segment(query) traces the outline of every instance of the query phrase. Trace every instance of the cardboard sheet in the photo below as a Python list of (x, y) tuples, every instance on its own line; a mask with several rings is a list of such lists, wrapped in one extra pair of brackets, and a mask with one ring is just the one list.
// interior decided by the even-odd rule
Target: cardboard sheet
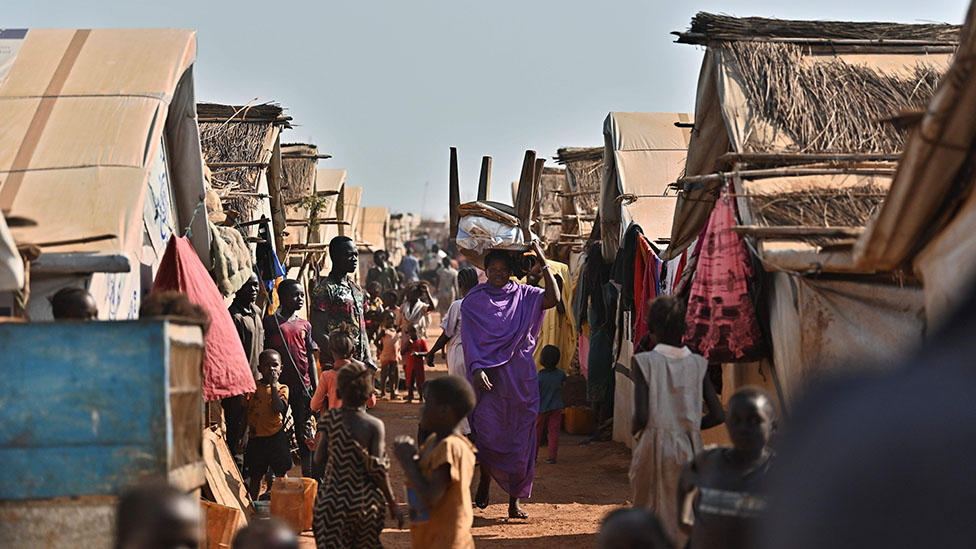
[(211, 429), (207, 428), (203, 432), (203, 452), (207, 484), (217, 503), (221, 505), (242, 511), (239, 519), (241, 527), (246, 526), (248, 518), (254, 515), (254, 508), (247, 491), (247, 488), (224, 440)]

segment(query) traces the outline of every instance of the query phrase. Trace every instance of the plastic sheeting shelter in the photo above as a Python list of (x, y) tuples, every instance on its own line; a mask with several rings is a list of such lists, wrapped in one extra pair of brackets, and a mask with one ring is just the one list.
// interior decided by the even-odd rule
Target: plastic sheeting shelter
[(666, 194), (670, 186), (683, 172), (691, 131), (688, 127), (676, 127), (675, 123), (689, 123), (692, 117), (687, 114), (663, 113), (633, 113), (611, 112), (604, 121), (605, 159), (611, 159), (605, 167), (600, 198), (599, 214), (604, 256), (606, 260), (611, 261), (627, 228), (632, 221), (640, 224), (648, 238), (653, 241), (666, 241), (670, 234), (676, 196)]
[(3, 215), (0, 215), (0, 291), (15, 291), (24, 287), (25, 279), (24, 266)]
[[(7, 217), (22, 217), (37, 223), (10, 229), (16, 243), (39, 245), (43, 254), (32, 266), (30, 314), (35, 320), (50, 316), (45, 297), (65, 285), (86, 285), (97, 300), (102, 318), (133, 318), (148, 282), (140, 271), (155, 271), (167, 237), (190, 226), (193, 247), (205, 265), (210, 265), (210, 234), (206, 215), (193, 216), (204, 195), (203, 169), (195, 108), (192, 67), (196, 54), (196, 33), (177, 29), (7, 30), (0, 32), (0, 146), (0, 208)], [(80, 280), (76, 273), (97, 273)]]
[(819, 377), (851, 368), (876, 368), (896, 363), (922, 341), (924, 326), (924, 301), (921, 289), (843, 280), (818, 280), (782, 273), (769, 274), (772, 287), (769, 303), (770, 327), (773, 340), (773, 362), (776, 366), (782, 393), (786, 402), (794, 402), (804, 388)]
[[(758, 315), (768, 318), (774, 369), (784, 403), (792, 402), (809, 381), (830, 370), (858, 364), (880, 364), (920, 342), (925, 328), (921, 288), (894, 284), (890, 276), (864, 277), (865, 270), (856, 262), (852, 247), (868, 218), (835, 227), (826, 213), (838, 209), (833, 197), (848, 192), (858, 200), (866, 196), (883, 198), (890, 184), (905, 134), (879, 121), (872, 102), (831, 103), (830, 97), (858, 97), (857, 82), (871, 90), (889, 87), (894, 98), (902, 91), (930, 90), (947, 65), (958, 36), (958, 27), (947, 25), (907, 25), (866, 23), (790, 21), (698, 14), (688, 33), (678, 33), (680, 42), (706, 46), (696, 97), (695, 127), (688, 149), (686, 175), (678, 181), (681, 194), (676, 205), (670, 245), (663, 258), (672, 259), (697, 239), (723, 186), (728, 185), (737, 202), (739, 228), (764, 268), (765, 297)], [(796, 216), (796, 221), (774, 222), (757, 199), (789, 201), (803, 193), (828, 197), (822, 216)], [(776, 88), (800, 83), (817, 88), (804, 105), (787, 117), (779, 107), (799, 93), (800, 88)], [(859, 75), (848, 81), (813, 78), (817, 74)], [(910, 48), (897, 42), (910, 34), (916, 37)], [(823, 122), (823, 131), (805, 131)], [(830, 122), (843, 118), (847, 126)], [(824, 272), (843, 273), (823, 278)]]
[(374, 251), (386, 248), (387, 229), (389, 221), (389, 212), (387, 207), (360, 207), (358, 216), (359, 220), (358, 229), (358, 233), (362, 243), (369, 246)]
[(855, 245), (857, 266), (866, 272), (892, 269), (907, 261), (913, 261), (915, 271), (922, 279), (925, 292), (926, 314), (930, 330), (971, 290), (976, 268), (976, 198), (973, 194), (973, 148), (976, 138), (976, 65), (971, 61), (976, 52), (976, 3), (969, 7), (963, 40), (953, 61), (920, 122), (908, 140), (889, 193), (881, 209)]
[[(861, 128), (862, 142), (853, 144), (841, 138), (838, 126), (828, 124), (822, 134), (807, 141), (799, 139), (801, 122), (792, 119), (778, 120), (773, 115), (777, 95), (767, 89), (761, 105), (748, 83), (763, 80), (773, 87), (780, 83), (766, 73), (797, 72), (801, 70), (846, 72), (910, 80), (925, 71), (933, 75), (945, 70), (955, 43), (957, 27), (883, 24), (896, 40), (873, 39), (874, 23), (826, 22), (799, 22), (761, 19), (741, 20), (723, 30), (725, 16), (698, 14), (689, 33), (679, 33), (679, 42), (706, 45), (696, 96), (695, 130), (689, 145), (686, 175), (680, 182), (682, 191), (676, 205), (670, 245), (663, 258), (674, 258), (697, 238), (714, 204), (719, 188), (731, 179), (744, 225), (760, 225), (750, 194), (782, 194), (799, 191), (831, 191), (845, 187), (873, 187), (882, 192), (889, 187), (899, 145), (876, 137), (888, 131), (868, 104), (845, 106), (851, 110), (832, 114), (854, 120)], [(757, 251), (767, 268), (799, 271), (860, 272), (852, 253), (853, 238), (835, 239), (829, 245), (811, 244), (811, 239), (779, 236), (755, 238)], [(782, 67), (783, 57), (761, 52), (753, 57), (741, 47), (784, 47), (783, 42), (804, 44), (796, 59), (788, 58), (795, 67)], [(925, 45), (912, 48), (897, 47), (899, 33), (914, 33)], [(851, 44), (840, 32), (861, 34), (868, 43)], [(734, 34), (733, 28), (753, 24), (755, 28), (747, 38)], [(823, 87), (826, 95), (836, 92), (821, 81), (808, 81), (809, 86)], [(795, 118), (810, 121), (801, 108)], [(806, 110), (821, 110), (817, 104), (809, 104)], [(873, 84), (871, 77), (864, 77), (865, 87)], [(704, 31), (695, 26), (707, 20)]]

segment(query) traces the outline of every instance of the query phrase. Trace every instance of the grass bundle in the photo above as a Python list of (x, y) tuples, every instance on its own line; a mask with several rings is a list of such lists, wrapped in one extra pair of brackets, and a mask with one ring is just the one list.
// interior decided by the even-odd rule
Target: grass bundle
[[(811, 63), (804, 62), (801, 47), (789, 44), (732, 42), (722, 46), (738, 66), (749, 104), (775, 127), (784, 132), (795, 144), (790, 152), (805, 153), (896, 153), (901, 151), (908, 131), (879, 121), (906, 108), (923, 106), (928, 103), (947, 67), (920, 63), (907, 75), (885, 73), (865, 65), (849, 64), (837, 58), (818, 59)], [(756, 152), (773, 152), (772, 145), (759, 144)]]
[(905, 40), (952, 44), (959, 41), (960, 26), (945, 24), (908, 24), (881, 22), (807, 21), (752, 17), (741, 18), (723, 15), (700, 12), (692, 20), (688, 33), (702, 36), (707, 40), (748, 40), (756, 38), (818, 38), (840, 40)]
[(863, 227), (882, 204), (887, 194), (887, 189), (877, 185), (868, 184), (841, 188), (825, 188), (770, 194), (749, 193), (750, 210), (757, 225), (764, 226), (848, 227)]
[(299, 200), (312, 194), (316, 173), (317, 161), (314, 157), (319, 153), (316, 145), (296, 144), (286, 144), (281, 146), (282, 154), (283, 182), (282, 195), (285, 201)]

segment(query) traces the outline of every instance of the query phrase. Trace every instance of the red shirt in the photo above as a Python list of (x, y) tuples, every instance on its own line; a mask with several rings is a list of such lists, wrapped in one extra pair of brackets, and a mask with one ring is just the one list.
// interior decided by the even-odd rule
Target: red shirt
[(312, 327), (308, 321), (300, 318), (294, 318), (291, 322), (277, 313), (264, 318), (265, 338), (265, 347), (276, 350), (281, 356), (282, 368), (280, 379), (282, 384), (295, 385), (300, 379), (305, 387), (311, 387), (307, 348), (317, 349), (317, 345), (313, 342), (311, 335)]
[(425, 356), (415, 356), (411, 353), (418, 352), (428, 352), (427, 341), (421, 338), (414, 342), (408, 342), (402, 352), (404, 359), (405, 368), (413, 369), (418, 368), (422, 369), (424, 366)]

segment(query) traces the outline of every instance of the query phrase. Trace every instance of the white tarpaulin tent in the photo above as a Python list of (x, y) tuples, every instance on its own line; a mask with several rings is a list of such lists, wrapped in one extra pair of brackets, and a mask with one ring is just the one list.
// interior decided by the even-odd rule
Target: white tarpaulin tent
[[(205, 193), (191, 69), (196, 55), (196, 36), (193, 31), (172, 29), (22, 30), (5, 29), (0, 40), (0, 124), (0, 208), (6, 216), (25, 218), (34, 222), (10, 229), (16, 243), (38, 245), (43, 253), (31, 267), (30, 315), (36, 320), (50, 315), (45, 296), (68, 284), (87, 286), (98, 302), (102, 318), (133, 318), (153, 273), (168, 235), (191, 227), (191, 242), (205, 265), (210, 265), (210, 234), (206, 212), (193, 217)], [(97, 273), (81, 278), (75, 273)]]
[(691, 132), (689, 127), (676, 127), (676, 123), (689, 124), (691, 115), (675, 113), (638, 113), (610, 112), (604, 122), (605, 151), (604, 158), (611, 159), (605, 167), (600, 198), (599, 216), (605, 260), (612, 260), (624, 233), (632, 221), (642, 226), (645, 235), (652, 241), (666, 241), (670, 235), (676, 195), (668, 195), (669, 185), (675, 182), (683, 171)]
[(0, 292), (13, 291), (17, 291), (23, 287), (25, 282), (24, 277), (24, 266), (13, 239), (8, 228), (3, 215), (0, 215)]

